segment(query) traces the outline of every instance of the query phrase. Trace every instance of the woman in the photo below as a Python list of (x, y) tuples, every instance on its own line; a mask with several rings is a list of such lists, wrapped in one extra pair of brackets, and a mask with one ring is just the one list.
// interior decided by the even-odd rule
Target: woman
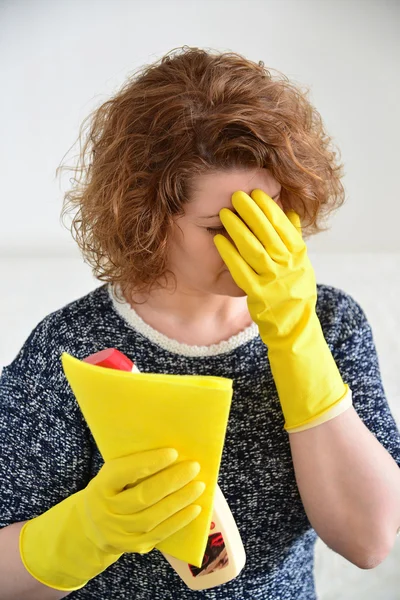
[[(44, 318), (33, 330), (13, 362), (4, 368), (0, 381), (1, 441), (0, 549), (9, 551), (0, 564), (0, 579), (10, 597), (100, 599), (272, 598), (314, 600), (313, 552), (317, 534), (333, 549), (361, 568), (374, 568), (390, 552), (400, 520), (400, 435), (385, 397), (371, 328), (362, 307), (344, 291), (316, 282), (303, 239), (322, 230), (318, 221), (344, 203), (343, 173), (317, 112), (299, 87), (235, 53), (212, 53), (184, 46), (181, 53), (170, 53), (132, 78), (116, 95), (93, 112), (81, 157), (78, 183), (66, 196), (66, 206), (79, 208), (72, 224), (80, 250), (103, 285)], [(170, 451), (128, 456), (124, 465), (105, 465), (64, 376), (59, 356), (65, 351), (81, 359), (107, 347), (115, 347), (132, 359), (141, 372), (212, 375), (233, 378), (234, 392), (218, 482), (234, 516), (246, 550), (247, 562), (239, 576), (222, 586), (202, 591), (190, 591), (154, 545), (197, 516), (196, 501), (203, 489), (191, 486), (199, 465), (171, 465), (177, 456)], [(141, 511), (133, 506), (139, 484), (154, 498)], [(125, 481), (131, 485), (131, 496), (121, 503)], [(145, 468), (149, 479), (134, 486)], [(139, 520), (142, 515), (152, 515), (151, 526)]]

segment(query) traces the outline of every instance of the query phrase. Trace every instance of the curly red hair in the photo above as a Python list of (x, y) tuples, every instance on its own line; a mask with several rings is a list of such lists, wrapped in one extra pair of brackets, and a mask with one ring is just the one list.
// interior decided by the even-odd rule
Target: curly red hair
[(211, 52), (194, 47), (183, 46), (172, 50), (155, 63), (142, 67), (130, 77), (118, 92), (89, 115), (81, 126), (78, 139), (83, 139), (77, 167), (58, 167), (57, 171), (68, 168), (79, 174), (72, 189), (65, 193), (62, 217), (71, 209), (79, 209), (72, 221), (71, 233), (98, 280), (119, 284), (124, 298), (132, 298), (134, 293), (149, 291), (171, 272), (167, 268), (168, 242), (174, 220), (182, 215), (193, 191), (192, 177), (206, 173), (236, 169), (267, 168), (282, 187), (281, 198), (283, 210), (293, 209), (300, 215), (304, 238), (324, 230), (320, 224), (322, 218), (341, 206), (345, 193), (341, 182), (343, 165), (339, 163), (330, 138), (325, 131), (321, 117), (308, 98), (308, 89), (302, 89), (278, 71), (274, 77), (261, 61), (257, 64), (234, 52)]

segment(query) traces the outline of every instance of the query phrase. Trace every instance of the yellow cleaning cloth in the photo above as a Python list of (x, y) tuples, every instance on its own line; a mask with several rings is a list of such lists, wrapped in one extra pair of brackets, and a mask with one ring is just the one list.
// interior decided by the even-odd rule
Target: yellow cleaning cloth
[(201, 470), (194, 480), (205, 481), (206, 489), (196, 501), (203, 508), (199, 516), (186, 526), (158, 544), (156, 548), (196, 567), (201, 566), (208, 539), (213, 510), (214, 499), (232, 397), (232, 380), (224, 377), (138, 373), (117, 370), (89, 364), (64, 352), (61, 357), (64, 372), (104, 460), (110, 460), (138, 452), (165, 447), (175, 447), (179, 454), (177, 461), (194, 460), (199, 462)]

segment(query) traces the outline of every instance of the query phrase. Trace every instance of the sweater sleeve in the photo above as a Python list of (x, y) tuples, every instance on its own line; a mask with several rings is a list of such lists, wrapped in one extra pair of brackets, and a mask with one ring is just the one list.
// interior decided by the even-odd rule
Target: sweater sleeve
[(372, 330), (365, 313), (359, 304), (348, 294), (344, 294), (340, 310), (343, 311), (339, 336), (333, 352), (334, 357), (344, 382), (348, 384), (352, 391), (353, 406), (366, 427), (370, 430), (381, 444), (390, 454), (400, 468), (400, 435), (398, 426), (394, 418), (387, 400), (380, 370), (380, 365)]
[[(13, 361), (2, 369), (0, 380), (0, 528), (16, 522), (30, 519), (44, 512), (67, 497), (86, 486), (90, 478), (91, 446), (85, 423), (73, 395), (55, 393), (51, 375), (52, 354), (47, 352), (48, 327), (43, 327), (39, 324), (30, 335)], [(54, 365), (55, 373), (58, 365)]]

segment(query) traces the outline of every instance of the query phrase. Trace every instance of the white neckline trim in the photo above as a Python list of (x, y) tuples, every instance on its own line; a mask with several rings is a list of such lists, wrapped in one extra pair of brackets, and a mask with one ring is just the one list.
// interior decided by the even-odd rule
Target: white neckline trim
[(239, 333), (232, 336), (228, 339), (208, 346), (189, 345), (170, 338), (156, 330), (144, 321), (136, 312), (130, 304), (126, 301), (122, 302), (116, 297), (112, 283), (107, 283), (107, 290), (115, 311), (133, 328), (154, 343), (166, 350), (175, 353), (186, 356), (213, 356), (229, 352), (257, 337), (259, 334), (258, 326), (254, 322)]

